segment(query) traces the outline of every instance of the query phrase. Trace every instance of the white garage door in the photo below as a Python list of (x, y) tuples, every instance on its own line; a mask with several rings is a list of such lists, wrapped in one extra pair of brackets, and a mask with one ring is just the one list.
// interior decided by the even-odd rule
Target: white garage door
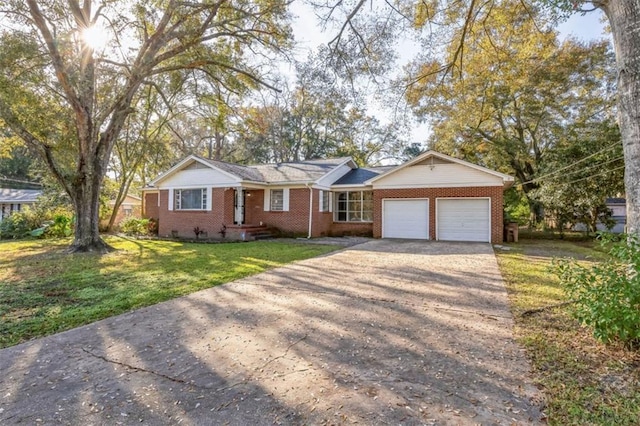
[(491, 238), (490, 215), (490, 199), (438, 199), (436, 202), (436, 217), (437, 239), (447, 241), (467, 241), (490, 242)]
[(428, 227), (429, 223), (428, 212), (428, 200), (424, 199), (418, 200), (383, 200), (383, 226), (382, 233), (383, 238), (429, 239), (429, 234)]

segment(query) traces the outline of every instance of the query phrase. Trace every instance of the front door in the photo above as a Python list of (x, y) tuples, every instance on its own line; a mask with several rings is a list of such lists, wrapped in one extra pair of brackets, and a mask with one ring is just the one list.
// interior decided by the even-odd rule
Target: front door
[(241, 188), (235, 190), (234, 198), (235, 198), (234, 222), (236, 225), (244, 224), (245, 208), (245, 191)]

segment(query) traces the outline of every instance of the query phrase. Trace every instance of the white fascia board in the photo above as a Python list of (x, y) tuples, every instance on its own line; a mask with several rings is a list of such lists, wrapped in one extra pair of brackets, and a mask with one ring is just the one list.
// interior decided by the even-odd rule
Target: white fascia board
[(179, 171), (187, 164), (191, 161), (196, 161), (201, 164), (217, 171), (235, 180), (240, 181), (240, 177), (220, 169), (205, 161), (197, 156), (192, 154), (186, 157), (171, 168), (166, 172), (162, 174), (148, 184), (150, 186), (154, 186), (158, 184), (158, 183)]
[(308, 187), (309, 184), (314, 184), (314, 181), (292, 181), (288, 182), (272, 182), (266, 183), (267, 187), (277, 189), (289, 187)]
[(373, 189), (372, 185), (364, 184), (345, 184), (343, 185), (332, 185), (330, 190), (333, 191), (350, 191), (348, 190), (364, 191), (373, 190)]
[(373, 189), (400, 189), (423, 188), (453, 188), (476, 187), (502, 187), (505, 185), (499, 184), (493, 184), (481, 183), (477, 184), (473, 183), (451, 183), (449, 184), (425, 185), (406, 184), (402, 185), (395, 184), (393, 185), (374, 185)]
[(267, 183), (262, 182), (248, 181), (243, 180), (236, 186), (248, 189), (264, 189), (268, 187)]
[[(314, 185), (319, 185), (318, 187), (323, 187), (326, 185), (321, 185), (320, 181), (325, 179), (332, 174), (338, 171), (341, 167), (346, 165), (349, 166), (350, 170), (357, 169), (358, 167), (357, 165), (351, 157), (349, 157), (344, 161), (337, 165), (330, 171), (325, 174), (313, 182)], [(343, 176), (345, 174), (338, 176), (333, 180), (334, 182)]]

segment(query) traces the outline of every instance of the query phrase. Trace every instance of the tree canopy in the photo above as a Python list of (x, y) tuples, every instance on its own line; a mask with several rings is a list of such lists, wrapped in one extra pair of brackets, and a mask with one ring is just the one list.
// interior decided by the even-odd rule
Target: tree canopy
[[(593, 139), (609, 144), (619, 142), (619, 134), (608, 129), (614, 126), (614, 58), (607, 41), (581, 43), (571, 39), (561, 42), (556, 31), (539, 29), (543, 17), (534, 9), (525, 7), (520, 3), (506, 3), (495, 6), (481, 28), (471, 29), (466, 36), (466, 65), (451, 74), (442, 60), (417, 61), (410, 69), (407, 97), (416, 113), (432, 123), (431, 145), (438, 150), (515, 175), (538, 221), (542, 219), (543, 205), (536, 192), (545, 183), (537, 179), (543, 169), (549, 172), (549, 162), (554, 150), (584, 144)], [(458, 49), (454, 44), (449, 49)], [(598, 204), (603, 204), (605, 196)]]
[[(486, 24), (509, 5), (519, 5), (536, 18), (541, 10), (553, 18), (549, 23), (553, 25), (563, 18), (573, 13), (586, 13), (597, 8), (602, 9), (607, 17), (613, 38), (615, 52), (617, 100), (617, 116), (624, 153), (625, 171), (625, 189), (627, 201), (627, 222), (629, 232), (640, 233), (640, 119), (640, 40), (640, 4), (637, 0), (581, 1), (557, 0), (541, 0), (515, 3), (502, 0), (479, 2), (472, 0), (453, 1), (389, 2), (367, 2), (363, 0), (351, 0), (335, 2), (328, 0), (314, 3), (326, 19), (341, 22), (336, 36), (331, 43), (337, 59), (354, 52), (374, 62), (380, 55), (376, 52), (389, 46), (389, 38), (377, 46), (371, 30), (380, 26), (391, 35), (405, 34), (410, 30), (416, 30), (425, 56), (430, 58), (432, 64), (438, 63), (439, 67), (429, 67), (421, 78), (431, 74), (436, 74), (462, 77), (466, 67), (473, 65), (468, 56), (473, 55), (474, 49), (468, 45), (473, 36), (485, 30), (490, 37)], [(521, 18), (502, 20), (505, 26), (518, 25)], [(539, 32), (545, 32), (544, 20), (534, 29)], [(376, 70), (376, 66), (369, 66), (366, 71)], [(599, 78), (596, 70), (593, 78)]]
[(115, 0), (103, 3), (94, 10), (92, 0), (54, 0), (46, 2), (11, 0), (2, 5), (2, 19), (6, 24), (0, 34), (0, 116), (10, 131), (39, 153), (56, 179), (72, 199), (76, 216), (75, 238), (72, 249), (78, 251), (108, 249), (98, 234), (99, 193), (114, 146), (129, 117), (135, 110), (135, 100), (142, 86), (151, 87), (164, 99), (164, 85), (195, 78), (215, 80), (232, 91), (245, 86), (268, 85), (261, 69), (273, 55), (286, 51), (290, 35), (286, 1), (253, 2), (235, 1), (197, 2), (139, 0), (134, 2)]

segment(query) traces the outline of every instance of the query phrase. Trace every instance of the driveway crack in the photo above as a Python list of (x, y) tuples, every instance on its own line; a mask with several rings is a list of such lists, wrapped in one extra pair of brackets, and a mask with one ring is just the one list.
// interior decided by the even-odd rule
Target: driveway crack
[(176, 383), (185, 384), (191, 385), (197, 387), (201, 387), (194, 384), (178, 378), (172, 377), (168, 375), (144, 368), (131, 365), (126, 363), (111, 359), (105, 356), (94, 353), (86, 348), (82, 348), (83, 351), (91, 356), (102, 360), (106, 362), (124, 367), (130, 369), (134, 371), (146, 373), (154, 375), (171, 381)]

